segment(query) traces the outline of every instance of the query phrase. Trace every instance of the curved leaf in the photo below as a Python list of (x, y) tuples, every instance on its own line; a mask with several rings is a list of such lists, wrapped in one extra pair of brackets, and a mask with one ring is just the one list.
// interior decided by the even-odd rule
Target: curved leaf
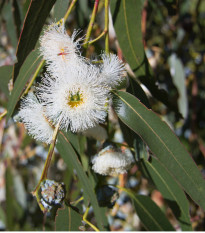
[(54, 6), (54, 12), (53, 17), (56, 22), (62, 18), (63, 18), (68, 8), (69, 2), (69, 0), (58, 0)]
[(10, 164), (7, 169), (5, 174), (6, 186), (6, 222), (7, 230), (13, 230), (14, 228), (14, 210), (13, 212), (14, 207), (14, 203), (15, 199), (13, 193), (14, 195), (13, 182), (13, 178)]
[(65, 206), (63, 209), (59, 209), (56, 216), (55, 221), (55, 231), (79, 231), (79, 226), (83, 225), (82, 224), (82, 217), (75, 211), (70, 207)]
[(178, 113), (177, 104), (170, 101), (168, 94), (165, 90), (161, 89), (157, 86), (155, 82), (155, 78), (152, 70), (147, 59), (144, 49), (142, 34), (141, 29), (141, 11), (143, 6), (142, 3), (144, 1), (136, 0), (112, 0), (110, 3), (113, 21), (114, 26), (120, 46), (122, 50), (123, 54), (136, 76), (149, 90), (153, 96), (166, 105), (172, 110)]
[(138, 82), (138, 81), (129, 77), (129, 82), (130, 84), (128, 88), (127, 87), (127, 92), (133, 95), (139, 99), (147, 108), (151, 108), (151, 106), (147, 97), (144, 91)]
[(14, 183), (14, 177), (12, 165), (8, 163), (8, 167), (7, 167), (5, 175), (6, 189), (6, 230), (8, 231), (12, 231), (18, 229), (17, 226), (24, 213), (23, 209), (21, 207), (18, 203), (15, 196)]
[(0, 208), (0, 221), (2, 221), (5, 225), (6, 221), (6, 217), (5, 212), (2, 207), (1, 205)]
[(188, 103), (186, 87), (186, 82), (185, 84), (186, 78), (185, 73), (182, 61), (177, 56), (174, 52), (168, 59), (168, 62), (170, 66), (170, 71), (173, 81), (173, 82), (177, 89), (179, 94), (178, 101), (178, 106), (179, 110), (184, 118), (187, 118), (188, 112)]
[(67, 132), (64, 132), (64, 136), (66, 133), (67, 137), (67, 139), (68, 137), (71, 144), (78, 154), (80, 154), (80, 146), (79, 142), (78, 135), (68, 130)]
[(66, 164), (70, 167), (70, 165), (75, 169), (77, 173), (83, 189), (85, 194), (89, 197), (91, 203), (95, 214), (96, 220), (100, 229), (100, 230), (104, 230), (104, 226), (105, 228), (107, 224), (107, 221), (106, 216), (101, 212), (102, 208), (99, 207), (96, 196), (94, 192), (94, 188), (93, 188), (91, 183), (83, 169), (82, 165), (81, 164), (75, 151), (70, 143), (68, 138), (62, 134), (59, 134), (57, 144), (57, 148), (62, 157)]
[[(129, 146), (132, 147), (136, 148), (137, 156), (138, 159), (140, 156), (140, 148), (142, 148), (144, 143), (143, 142), (141, 138), (134, 132), (124, 124), (120, 121), (119, 120), (121, 130), (122, 130), (124, 137)], [(144, 91), (138, 82), (138, 81), (130, 77), (129, 78), (129, 85), (127, 89), (127, 92), (134, 95), (136, 97), (146, 106), (149, 108), (151, 108), (149, 101)]]
[(12, 0), (13, 14), (13, 15), (15, 26), (15, 27), (16, 32), (18, 39), (20, 35), (21, 25), (21, 17), (19, 4), (17, 0)]
[(136, 211), (138, 214), (140, 219), (146, 228), (150, 231), (174, 231), (174, 229), (165, 216), (158, 206), (151, 200), (148, 196), (136, 195), (134, 199), (134, 203)]
[(145, 54), (144, 49), (142, 38), (141, 25), (141, 16), (142, 4), (140, 0), (128, 0), (130, 1), (122, 0), (115, 0), (111, 2), (111, 7), (113, 22), (119, 43), (123, 53), (127, 61), (137, 76), (149, 74), (149, 75), (153, 73), (150, 67)]
[(151, 197), (140, 195), (135, 195), (130, 191), (129, 191), (126, 189), (119, 187), (120, 188), (128, 194), (132, 199), (133, 200), (136, 211), (141, 221), (145, 227), (148, 231), (174, 231), (174, 229), (159, 207), (149, 198)]
[(145, 107), (138, 99), (131, 95), (125, 92), (119, 91), (115, 91), (113, 96), (114, 100), (114, 107), (117, 114), (120, 119), (130, 128), (134, 131), (141, 136), (141, 137), (149, 147), (159, 160), (167, 169), (190, 196), (195, 202), (205, 210), (205, 182), (200, 172), (191, 157), (175, 135), (170, 129), (167, 124), (160, 119), (155, 113)]
[(13, 7), (11, 2), (8, 2), (8, 3), (4, 5), (3, 11), (2, 11), (4, 19), (5, 19), (6, 23), (7, 32), (9, 36), (9, 38), (13, 47), (14, 47), (14, 50), (17, 46), (17, 41), (18, 43), (17, 36), (15, 28), (14, 19), (12, 12), (12, 9)]
[(31, 0), (25, 19), (19, 40), (16, 55), (18, 62), (14, 65), (13, 74), (13, 81), (14, 83), (19, 73), (19, 71), (24, 61), (28, 55), (34, 48), (38, 39), (46, 19), (50, 12), (50, 11), (56, 0)]
[(8, 104), (7, 109), (8, 113), (7, 114), (7, 120), (10, 118), (19, 99), (23, 91), (26, 84), (30, 78), (32, 74), (33, 74), (40, 63), (42, 59), (38, 54), (38, 51), (32, 51), (29, 55), (21, 68), (17, 79), (14, 85), (14, 87), (11, 93)]
[(8, 84), (12, 76), (12, 67), (14, 67), (10, 65), (8, 66), (4, 66), (0, 67), (0, 87), (1, 91), (3, 91), (6, 96), (6, 97), (10, 97), (9, 96)]
[(175, 216), (178, 220), (181, 226), (182, 230), (187, 231), (192, 231), (191, 222), (190, 224), (189, 207), (189, 203), (184, 193), (181, 189), (178, 184), (170, 174), (163, 166), (158, 160), (153, 157), (151, 161), (152, 162), (148, 162), (144, 160), (143, 159), (140, 163), (144, 168), (147, 174), (155, 184), (157, 188), (161, 193), (163, 196), (167, 201)]

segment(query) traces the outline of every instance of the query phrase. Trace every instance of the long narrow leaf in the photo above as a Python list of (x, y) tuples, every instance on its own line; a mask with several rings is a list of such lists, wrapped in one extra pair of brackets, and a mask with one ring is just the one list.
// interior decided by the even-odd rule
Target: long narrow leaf
[(54, 8), (54, 14), (53, 16), (55, 21), (57, 21), (64, 17), (65, 14), (68, 8), (69, 2), (69, 0), (59, 0), (55, 3)]
[(138, 99), (131, 95), (125, 92), (119, 91), (114, 91), (114, 107), (117, 114), (120, 119), (130, 128), (134, 131), (141, 136), (141, 137), (149, 147), (159, 160), (167, 169), (190, 196), (195, 202), (205, 210), (205, 182), (201, 174), (196, 165), (186, 150), (183, 146), (178, 139), (166, 124), (153, 112), (145, 107)]
[(59, 134), (58, 139), (57, 148), (59, 152), (67, 165), (72, 164), (73, 168), (75, 169), (77, 173), (83, 189), (89, 198), (91, 203), (92, 204), (98, 226), (102, 231), (107, 224), (107, 222), (106, 217), (102, 214), (101, 209), (98, 204), (94, 190), (85, 172), (84, 171), (82, 166), (75, 151), (71, 145), (68, 138), (66, 138), (63, 134)]
[(142, 160), (140, 164), (142, 164), (148, 176), (152, 179), (156, 186), (163, 196), (168, 202), (169, 205), (179, 222), (183, 231), (192, 231), (191, 222), (190, 224), (189, 207), (189, 203), (184, 193), (181, 188), (178, 184), (169, 173), (157, 159), (153, 158), (151, 162), (143, 161)]
[(9, 98), (9, 94), (8, 85), (10, 78), (11, 80), (12, 74), (12, 67), (11, 65), (9, 66), (4, 66), (0, 67), (0, 87), (1, 91), (3, 91), (7, 98), (8, 96)]
[(138, 79), (146, 86), (155, 98), (162, 102), (166, 105), (172, 110), (178, 113), (177, 106), (175, 102), (170, 101), (168, 94), (165, 90), (161, 89), (157, 86), (153, 72), (150, 66), (145, 53), (144, 48), (141, 27), (141, 13), (143, 5), (141, 0), (111, 0), (110, 3), (113, 21), (114, 26), (120, 46), (122, 50), (124, 56), (127, 61)]
[(20, 69), (25, 60), (28, 55), (34, 48), (38, 39), (46, 19), (50, 12), (50, 11), (56, 0), (31, 0), (25, 19), (19, 40), (16, 54), (18, 61), (14, 66), (13, 75), (13, 81), (14, 83), (18, 75)]
[(41, 57), (39, 57), (38, 52), (39, 51), (32, 51), (29, 55), (21, 68), (18, 77), (16, 81), (10, 97), (9, 100), (7, 108), (8, 113), (7, 116), (7, 120), (11, 116), (18, 101), (23, 91), (26, 84), (31, 77), (31, 76), (35, 71), (41, 61)]
[(169, 58), (168, 61), (170, 67), (170, 71), (173, 81), (173, 82), (177, 89), (179, 94), (178, 101), (178, 106), (179, 110), (184, 118), (186, 119), (187, 118), (188, 110), (188, 101), (187, 97), (186, 84), (185, 82), (186, 78), (184, 69), (182, 61), (173, 53)]
[(12, 9), (13, 7), (11, 1), (9, 2), (8, 3), (4, 5), (3, 11), (2, 11), (4, 19), (6, 20), (6, 26), (9, 37), (11, 41), (12, 46), (15, 48), (17, 47), (17, 41), (18, 43), (17, 36), (15, 28), (14, 19), (12, 13)]
[(147, 230), (152, 231), (173, 231), (174, 229), (163, 213), (160, 209), (150, 198), (151, 197), (140, 195), (135, 195), (130, 191), (126, 189), (122, 188), (122, 190), (126, 192), (130, 197), (133, 200), (136, 211), (140, 219)]
[(55, 221), (55, 230), (58, 231), (79, 231), (79, 226), (83, 225), (82, 224), (82, 216), (75, 211), (70, 207), (65, 206), (63, 209), (59, 209), (56, 216)]

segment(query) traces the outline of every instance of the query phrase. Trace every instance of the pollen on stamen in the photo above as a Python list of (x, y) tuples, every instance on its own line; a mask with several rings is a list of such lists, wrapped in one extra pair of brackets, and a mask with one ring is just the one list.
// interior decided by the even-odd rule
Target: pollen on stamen
[[(81, 61), (81, 62), (69, 64), (63, 64), (56, 73), (53, 68), (52, 75), (45, 75), (45, 77), (42, 81), (41, 85), (38, 89), (38, 94), (46, 107), (46, 115), (53, 124), (57, 124), (62, 116), (60, 127), (60, 129), (69, 130), (73, 132), (81, 132), (87, 129), (95, 126), (99, 123), (104, 123), (107, 113), (106, 103), (108, 102), (109, 92), (108, 87), (103, 83), (99, 77), (101, 73), (97, 68), (93, 66)], [(60, 53), (60, 49), (64, 47), (62, 46), (57, 48)]]
[(61, 56), (62, 56), (63, 59), (65, 59), (65, 55), (68, 55), (70, 53), (65, 52), (64, 48), (61, 48), (60, 50), (61, 52), (56, 55)]
[(78, 90), (78, 92), (74, 94), (71, 92), (69, 94), (68, 101), (68, 105), (72, 108), (78, 107), (80, 105), (85, 101), (83, 101), (83, 97), (82, 92), (81, 94)]

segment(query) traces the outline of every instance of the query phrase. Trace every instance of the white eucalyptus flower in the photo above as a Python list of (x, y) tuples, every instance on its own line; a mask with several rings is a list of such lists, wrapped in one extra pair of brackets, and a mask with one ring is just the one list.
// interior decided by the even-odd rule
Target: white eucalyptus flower
[(100, 174), (103, 175), (113, 175), (122, 174), (127, 172), (127, 169), (129, 169), (134, 161), (131, 152), (127, 149), (123, 152), (119, 149), (117, 149), (112, 146), (107, 146), (96, 155), (93, 157), (92, 162), (93, 165), (92, 168), (95, 172)]
[(95, 126), (99, 123), (104, 122), (107, 112), (108, 95), (109, 93), (108, 89), (101, 81), (99, 77), (99, 70), (93, 66), (82, 63), (81, 65), (77, 66), (70, 66), (65, 69), (60, 73), (57, 72), (55, 78), (48, 75), (44, 78), (42, 83), (38, 90), (39, 95), (46, 108), (47, 116), (55, 125), (59, 120), (61, 116), (62, 118), (60, 128), (68, 130), (69, 126), (71, 131), (76, 132), (83, 131), (87, 129)]
[(79, 61), (78, 60), (80, 56), (79, 48), (80, 44), (79, 43), (82, 38), (75, 40), (76, 36), (77, 36), (78, 32), (77, 30), (74, 31), (71, 37), (67, 34), (64, 24), (64, 22), (62, 19), (61, 23), (55, 23), (51, 25), (45, 30), (43, 35), (40, 38), (40, 52), (41, 54), (48, 64), (50, 64), (49, 69), (52, 71), (57, 69), (61, 69), (61, 65), (65, 64), (67, 65), (74, 62), (74, 63)]
[(107, 55), (108, 54), (102, 54), (101, 57), (103, 61), (103, 63), (100, 67), (102, 78), (103, 78), (105, 83), (112, 88), (114, 88), (123, 81), (124, 78), (125, 80), (126, 74), (125, 68), (123, 63), (115, 54), (111, 54)]
[(45, 109), (34, 94), (30, 93), (21, 101), (20, 105), (20, 109), (19, 113), (15, 116), (14, 120), (16, 120), (24, 123), (25, 127), (27, 130), (29, 135), (30, 135), (36, 140), (44, 142), (48, 144), (51, 143), (53, 132), (54, 130), (51, 124), (48, 120), (46, 116), (44, 111)]

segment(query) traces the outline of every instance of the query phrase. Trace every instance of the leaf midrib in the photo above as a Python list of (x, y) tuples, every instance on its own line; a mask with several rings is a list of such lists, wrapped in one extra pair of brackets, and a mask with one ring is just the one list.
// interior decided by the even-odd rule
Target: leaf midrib
[[(131, 49), (131, 51), (134, 57), (137, 64), (140, 65), (140, 63), (138, 58), (135, 53), (134, 50), (131, 40), (129, 33), (129, 29), (127, 19), (126, 9), (126, 5), (125, 1), (127, 0), (123, 0), (123, 10), (125, 22), (126, 32), (128, 39), (129, 44)], [(144, 71), (141, 66), (139, 66), (139, 69), (143, 71), (144, 74)]]
[(198, 187), (189, 175), (188, 174), (184, 168), (183, 168), (174, 155), (169, 149), (160, 137), (160, 136), (157, 135), (154, 130), (136, 111), (133, 107), (120, 96), (115, 92), (114, 92), (123, 102), (127, 104), (127, 106), (129, 106), (132, 111), (134, 111), (138, 116), (147, 126), (154, 134), (158, 139), (159, 137), (159, 139), (162, 144), (166, 149), (172, 156), (175, 160), (177, 163), (182, 169), (188, 177), (190, 177), (190, 179), (194, 185), (196, 187), (197, 187), (198, 190), (202, 190), (199, 188)]
[(144, 207), (138, 200), (135, 196), (136, 195), (134, 195), (129, 191), (121, 187), (120, 187), (123, 191), (127, 192), (135, 201), (144, 211), (150, 218), (150, 219), (154, 220), (153, 221), (156, 225), (157, 227), (158, 225), (159, 229), (164, 230), (155, 219), (156, 218), (152, 218), (154, 217), (148, 212), (146, 208), (144, 208)]
[[(174, 199), (178, 204), (177, 198), (166, 183), (162, 176), (161, 176), (152, 164), (148, 163), (147, 163), (151, 168), (152, 166), (152, 168), (156, 174), (157, 176), (158, 174), (158, 176), (162, 181), (166, 187), (167, 189), (171, 194), (174, 198)], [(186, 217), (186, 212), (185, 214), (183, 207), (182, 209), (180, 204), (179, 202), (179, 206), (181, 210), (185, 217)]]

